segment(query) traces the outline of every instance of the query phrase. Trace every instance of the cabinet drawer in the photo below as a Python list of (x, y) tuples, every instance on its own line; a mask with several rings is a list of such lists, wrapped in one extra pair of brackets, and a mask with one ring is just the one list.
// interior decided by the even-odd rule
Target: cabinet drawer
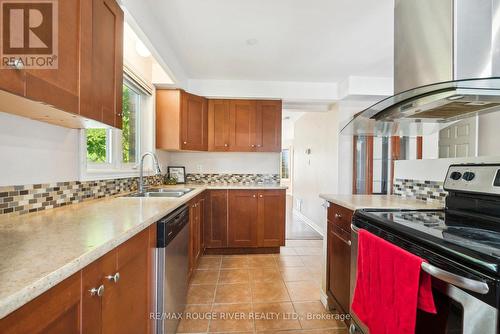
[(350, 227), (353, 215), (353, 211), (338, 205), (330, 203), (330, 207), (328, 209), (328, 221), (340, 226), (340, 227), (346, 231), (350, 231)]

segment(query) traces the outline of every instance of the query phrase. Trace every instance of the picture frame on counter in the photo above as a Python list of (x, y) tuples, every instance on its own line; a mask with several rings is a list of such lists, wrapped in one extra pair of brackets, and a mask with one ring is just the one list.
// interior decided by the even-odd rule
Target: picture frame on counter
[(167, 170), (168, 172), (168, 176), (176, 179), (178, 184), (185, 184), (186, 182), (186, 178), (185, 167), (181, 166), (168, 166)]

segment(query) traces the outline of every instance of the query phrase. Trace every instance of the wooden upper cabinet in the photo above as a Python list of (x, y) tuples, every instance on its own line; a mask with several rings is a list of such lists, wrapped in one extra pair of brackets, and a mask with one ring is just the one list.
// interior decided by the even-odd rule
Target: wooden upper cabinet
[(68, 112), (75, 114), (79, 114), (79, 99), (80, 91), (79, 82), (81, 53), (80, 40), (80, 21), (81, 5), (82, 1), (78, 0), (68, 0), (58, 2), (58, 23), (59, 27), (58, 36), (58, 69), (36, 69), (26, 70), (26, 89), (25, 96), (30, 99), (46, 103)]
[(207, 151), (208, 147), (208, 103), (206, 99), (180, 90), (156, 90), (156, 145), (158, 149), (171, 150), (182, 150)]
[(258, 217), (257, 221), (258, 241), (258, 247), (277, 247), (284, 246), (285, 242), (285, 216), (286, 210), (285, 206), (286, 200), (284, 190), (264, 190), (259, 192), (258, 197)]
[(91, 28), (83, 37), (82, 46), (85, 50), (83, 59), (82, 88), (83, 92), (81, 114), (86, 117), (96, 120), (117, 128), (122, 128), (122, 101), (123, 79), (123, 12), (114, 0), (92, 0), (92, 19), (89, 23)]
[(206, 248), (222, 248), (227, 246), (227, 235), (228, 213), (228, 190), (210, 190), (208, 193), (206, 209), (206, 218), (203, 225), (203, 229), (204, 239), (203, 243)]
[(262, 152), (281, 152), (282, 119), (282, 101), (257, 101), (256, 106), (256, 138), (255, 142), (257, 151)]
[(81, 316), (81, 274), (78, 272), (24, 306), (0, 320), (0, 333), (6, 334), (29, 333), (35, 334), (60, 333), (75, 334), (82, 333), (80, 326), (82, 321)]
[(256, 146), (255, 142), (256, 134), (256, 102), (252, 100), (230, 100), (230, 151), (247, 152), (255, 151)]
[(230, 121), (230, 100), (209, 100), (208, 105), (209, 106), (208, 113), (208, 149), (211, 151), (227, 151), (231, 150), (230, 145), (230, 130), (231, 126)]
[(115, 0), (66, 0), (58, 2), (58, 65), (56, 69), (0, 69), (0, 89), (18, 95), (0, 100), (2, 111), (72, 128), (85, 128), (85, 119), (91, 119), (121, 129), (123, 70), (123, 30), (124, 14)]
[(207, 118), (208, 110), (208, 104), (206, 99), (189, 93), (182, 93), (181, 114), (180, 118), (181, 120), (181, 150), (205, 151), (207, 150), (208, 140), (208, 122)]
[(257, 225), (258, 215), (258, 200), (257, 191), (239, 190), (231, 190), (229, 193), (229, 200), (228, 231), (228, 247), (257, 247), (258, 245)]

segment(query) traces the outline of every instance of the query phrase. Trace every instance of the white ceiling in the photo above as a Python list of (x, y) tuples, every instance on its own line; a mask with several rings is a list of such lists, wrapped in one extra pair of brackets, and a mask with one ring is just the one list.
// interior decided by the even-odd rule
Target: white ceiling
[[(393, 77), (393, 12), (394, 0), (162, 0), (123, 0), (124, 4), (139, 24), (147, 19), (149, 26), (146, 30), (150, 32), (155, 28), (155, 36), (148, 36), (153, 44), (166, 43), (176, 58), (188, 78), (197, 79), (326, 82), (339, 82), (351, 76), (380, 77)], [(247, 45), (248, 39), (257, 39), (257, 45)]]

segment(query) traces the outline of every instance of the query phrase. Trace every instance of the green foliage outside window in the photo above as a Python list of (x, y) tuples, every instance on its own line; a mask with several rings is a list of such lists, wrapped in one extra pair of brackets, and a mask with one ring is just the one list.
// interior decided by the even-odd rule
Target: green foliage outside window
[(87, 142), (87, 161), (94, 163), (105, 163), (107, 155), (106, 152), (107, 144), (106, 146), (107, 137), (107, 133), (106, 129), (95, 128), (86, 130)]

